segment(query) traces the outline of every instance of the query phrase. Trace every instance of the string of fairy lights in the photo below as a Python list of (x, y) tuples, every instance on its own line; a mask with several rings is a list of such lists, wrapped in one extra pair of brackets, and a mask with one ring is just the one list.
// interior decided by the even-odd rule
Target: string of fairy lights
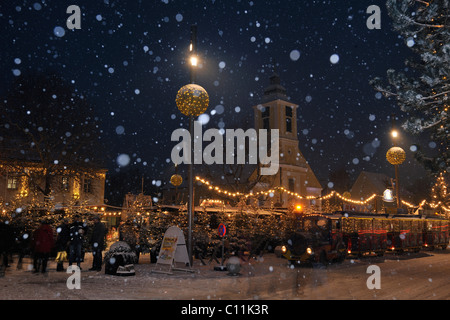
[[(373, 194), (365, 200), (357, 200), (351, 199), (335, 191), (331, 191), (329, 194), (322, 196), (303, 196), (295, 192), (290, 191), (283, 187), (277, 187), (264, 191), (252, 192), (246, 193), (229, 191), (213, 185), (212, 183), (205, 179), (198, 176), (194, 178), (198, 182), (208, 187), (208, 189), (216, 192), (223, 195), (235, 198), (244, 198), (257, 197), (262, 195), (271, 197), (275, 195), (275, 192), (284, 192), (291, 196), (301, 200), (326, 200), (331, 198), (335, 196), (344, 201), (349, 203), (361, 205), (365, 205), (373, 200), (377, 197), (377, 194)], [(420, 202), (419, 206), (415, 205), (403, 200), (400, 201), (408, 207), (411, 208), (423, 207), (427, 202), (431, 208), (435, 209), (439, 207), (443, 208), (446, 212), (450, 212), (450, 208), (445, 207), (442, 202), (435, 203), (431, 203), (425, 200)]]

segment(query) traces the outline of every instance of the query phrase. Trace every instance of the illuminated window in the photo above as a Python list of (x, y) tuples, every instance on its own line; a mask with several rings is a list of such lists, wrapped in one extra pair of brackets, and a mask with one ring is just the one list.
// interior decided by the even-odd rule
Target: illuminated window
[(16, 177), (9, 177), (7, 181), (7, 189), (17, 189), (18, 187), (18, 178)]
[(62, 186), (61, 184), (62, 191), (69, 191), (69, 178), (67, 177), (62, 177), (62, 182), (61, 180)]

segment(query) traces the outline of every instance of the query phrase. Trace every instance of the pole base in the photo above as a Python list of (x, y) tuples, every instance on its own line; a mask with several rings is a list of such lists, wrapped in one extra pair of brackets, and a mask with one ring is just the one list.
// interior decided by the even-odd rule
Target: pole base
[(227, 271), (227, 267), (222, 265), (219, 265), (214, 267), (214, 271)]

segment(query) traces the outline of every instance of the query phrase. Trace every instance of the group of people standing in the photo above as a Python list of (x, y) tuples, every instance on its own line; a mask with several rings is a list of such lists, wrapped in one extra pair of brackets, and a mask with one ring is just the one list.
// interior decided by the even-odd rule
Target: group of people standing
[[(86, 236), (87, 226), (81, 220), (80, 215), (75, 215), (71, 224), (68, 219), (63, 219), (62, 223), (56, 228), (56, 240), (55, 234), (48, 220), (42, 220), (40, 226), (33, 232), (31, 244), (31, 248), (33, 252), (33, 273), (46, 273), (49, 258), (52, 252), (57, 252), (57, 271), (65, 271), (63, 265), (68, 255), (68, 260), (69, 266), (75, 263), (81, 268), (81, 262), (84, 261), (84, 254), (83, 245)], [(99, 271), (102, 269), (102, 252), (105, 248), (106, 236), (106, 228), (97, 215), (93, 219), (94, 225), (90, 235), (89, 244), (92, 249), (93, 259), (93, 266), (88, 270)]]

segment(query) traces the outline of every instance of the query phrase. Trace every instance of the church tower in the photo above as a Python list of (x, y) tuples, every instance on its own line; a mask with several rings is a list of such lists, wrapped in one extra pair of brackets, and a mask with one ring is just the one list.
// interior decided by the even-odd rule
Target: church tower
[[(317, 197), (321, 196), (322, 187), (299, 149), (298, 130), (297, 115), (298, 105), (290, 102), (286, 94), (286, 90), (281, 84), (280, 77), (275, 71), (270, 78), (270, 84), (265, 90), (261, 103), (253, 107), (255, 118), (255, 128), (258, 132), (259, 129), (279, 129), (279, 169), (278, 173), (272, 176), (264, 176), (260, 177), (260, 184), (261, 188), (266, 187), (272, 188), (281, 186), (290, 191), (298, 194), (304, 197), (309, 196)], [(285, 192), (274, 195), (273, 204), (283, 207), (288, 207), (294, 204), (302, 203), (303, 207), (309, 207), (315, 203), (308, 200), (301, 200)]]

